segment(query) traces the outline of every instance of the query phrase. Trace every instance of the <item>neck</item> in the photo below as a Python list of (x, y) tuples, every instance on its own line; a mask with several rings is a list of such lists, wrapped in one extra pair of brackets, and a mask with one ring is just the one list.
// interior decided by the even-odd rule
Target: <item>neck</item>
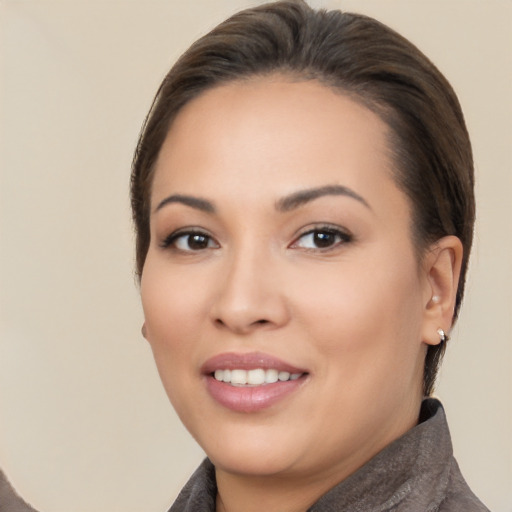
[(268, 512), (306, 512), (322, 496), (357, 470), (379, 450), (375, 447), (374, 451), (365, 456), (357, 452), (346, 458), (322, 469), (318, 468), (304, 472), (294, 472), (286, 474), (251, 475), (229, 472), (217, 467), (216, 472), (217, 492), (216, 512), (260, 512), (264, 510)]
[(313, 482), (305, 482), (296, 478), (286, 479), (274, 476), (270, 477), (250, 477), (232, 474), (216, 469), (216, 475), (218, 491), (216, 505), (216, 512), (234, 512), (242, 510), (246, 512), (260, 512), (264, 510), (268, 512), (304, 512), (332, 487), (340, 481), (336, 478), (327, 480), (323, 479)]
[(321, 469), (309, 471), (305, 473), (289, 473), (285, 476), (277, 474), (257, 475), (243, 474), (226, 471), (218, 466), (216, 468), (217, 493), (216, 512), (260, 512), (264, 510), (268, 512), (305, 512), (327, 492), (355, 472), (386, 446), (417, 424), (419, 405), (411, 408), (410, 414), (386, 428), (383, 426), (378, 442), (362, 445), (360, 449), (352, 453), (347, 457)]

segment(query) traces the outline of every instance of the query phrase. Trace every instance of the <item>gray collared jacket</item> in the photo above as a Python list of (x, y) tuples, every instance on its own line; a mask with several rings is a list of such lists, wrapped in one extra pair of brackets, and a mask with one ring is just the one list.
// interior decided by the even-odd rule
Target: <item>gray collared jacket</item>
[[(431, 398), (423, 400), (419, 424), (384, 449), (357, 471), (321, 497), (307, 512), (490, 512), (472, 492), (462, 476), (453, 454), (449, 430), (441, 403), (437, 400)], [(196, 471), (181, 492), (169, 512), (214, 512), (217, 492), (214, 466), (207, 458)]]

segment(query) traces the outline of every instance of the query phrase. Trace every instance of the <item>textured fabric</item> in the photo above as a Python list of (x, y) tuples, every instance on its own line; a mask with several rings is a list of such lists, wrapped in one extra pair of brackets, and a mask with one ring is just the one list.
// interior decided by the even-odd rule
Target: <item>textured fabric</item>
[[(310, 508), (309, 512), (488, 512), (487, 508), (474, 496), (462, 476), (453, 455), (451, 440), (444, 412), (440, 402), (434, 399), (425, 399), (422, 404), (419, 424), (383, 450), (356, 472), (324, 495)], [(169, 512), (214, 512), (216, 494), (215, 469), (207, 458), (197, 470), (183, 489)]]
[(16, 493), (1, 470), (0, 471), (0, 512), (35, 512), (37, 511), (24, 502)]

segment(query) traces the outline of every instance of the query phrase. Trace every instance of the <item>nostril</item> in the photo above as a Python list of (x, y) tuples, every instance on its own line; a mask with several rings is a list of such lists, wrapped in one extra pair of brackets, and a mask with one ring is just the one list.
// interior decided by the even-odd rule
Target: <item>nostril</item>
[(214, 319), (214, 324), (219, 328), (226, 328), (241, 332), (248, 331), (258, 326), (264, 326), (272, 323), (270, 321), (265, 319), (261, 319), (251, 322), (246, 325), (237, 325), (236, 322), (231, 323), (224, 320), (220, 318)]

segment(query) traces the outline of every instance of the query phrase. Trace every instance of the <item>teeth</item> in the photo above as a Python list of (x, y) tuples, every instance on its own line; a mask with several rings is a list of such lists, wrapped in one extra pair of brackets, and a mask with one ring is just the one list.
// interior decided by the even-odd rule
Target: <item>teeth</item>
[(291, 374), (285, 371), (279, 371), (275, 369), (269, 369), (265, 370), (260, 368), (251, 370), (236, 369), (230, 370), (229, 369), (223, 370), (219, 369), (214, 372), (214, 378), (218, 381), (229, 383), (235, 386), (243, 386), (247, 385), (251, 386), (255, 386), (274, 383), (280, 381), (296, 380), (301, 377), (302, 373)]
[(264, 383), (265, 383), (266, 377), (266, 372), (262, 369), (254, 369), (256, 370), (251, 370), (246, 372), (247, 374), (247, 383), (253, 385), (260, 385)]
[(274, 383), (278, 381), (278, 371), (273, 369), (270, 369), (266, 371), (265, 378), (266, 383)]
[(244, 370), (238, 370), (236, 369), (231, 371), (231, 383), (235, 385), (243, 385), (247, 384), (247, 372)]

